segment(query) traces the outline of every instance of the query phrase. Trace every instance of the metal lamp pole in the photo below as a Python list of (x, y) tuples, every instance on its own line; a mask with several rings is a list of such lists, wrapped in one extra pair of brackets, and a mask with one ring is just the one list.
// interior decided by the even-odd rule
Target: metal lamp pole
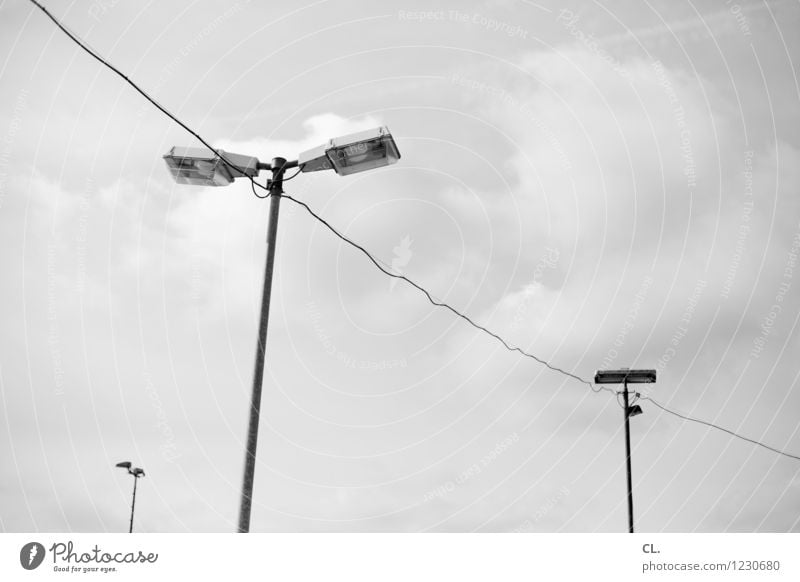
[(630, 405), (629, 398), (628, 384), (656, 383), (657, 373), (655, 369), (646, 369), (632, 370), (628, 368), (624, 368), (616, 370), (599, 370), (595, 375), (595, 384), (623, 384), (624, 388), (622, 392), (624, 400), (625, 453), (626, 457), (627, 487), (628, 527), (629, 533), (634, 533), (631, 458), (630, 431), (629, 417), (642, 414), (641, 406), (636, 404), (640, 393), (635, 392), (636, 399), (633, 406)]
[(267, 250), (249, 420), (244, 472), (238, 526), (238, 533), (249, 532), (250, 524), (266, 345), (279, 209), (285, 170), (296, 167), (303, 172), (334, 170), (338, 175), (345, 176), (393, 164), (400, 160), (400, 153), (386, 125), (376, 128), (333, 138), (319, 146), (300, 153), (297, 160), (290, 161), (278, 156), (268, 164), (259, 162), (256, 157), (214, 150), (204, 142), (207, 148), (173, 147), (163, 157), (172, 176), (180, 184), (208, 186), (227, 186), (237, 178), (247, 177), (252, 181), (262, 170), (269, 170), (273, 174), (267, 185), (270, 197), (269, 223), (267, 233)]
[(116, 463), (116, 467), (126, 469), (128, 473), (134, 477), (134, 482), (132, 500), (129, 533), (132, 533), (133, 529), (134, 516), (137, 484), (138, 478), (146, 475), (142, 468), (132, 467), (132, 463), (128, 461)]
[(628, 522), (629, 526), (629, 533), (634, 533), (633, 505), (632, 488), (631, 454), (630, 441), (630, 433), (629, 420), (631, 410), (629, 404), (629, 399), (627, 381), (625, 381), (623, 394), (624, 398), (624, 411), (625, 433), (626, 455), (627, 483)]
[(136, 492), (137, 484), (139, 476), (136, 474), (134, 474), (134, 482), (132, 499), (131, 512), (129, 531), (131, 534), (133, 530), (134, 514), (135, 508)]
[(256, 356), (251, 399), (243, 483), (242, 488), (238, 528), (239, 533), (249, 533), (256, 456), (265, 355), (272, 281), (274, 269), (274, 261), (278, 221), (284, 171), (297, 166), (297, 161), (288, 162), (283, 158), (278, 157), (273, 159), (270, 165), (264, 167), (272, 171), (272, 178), (269, 183), (270, 201), (269, 220), (267, 234), (267, 252)]

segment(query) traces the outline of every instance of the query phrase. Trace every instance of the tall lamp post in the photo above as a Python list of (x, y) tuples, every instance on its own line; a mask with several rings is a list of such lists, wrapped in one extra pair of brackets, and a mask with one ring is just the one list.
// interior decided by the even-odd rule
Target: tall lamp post
[(258, 158), (203, 148), (173, 148), (163, 156), (174, 179), (181, 184), (211, 186), (226, 186), (236, 178), (245, 177), (252, 179), (262, 170), (269, 170), (273, 175), (268, 182), (270, 204), (267, 237), (267, 252), (253, 381), (238, 529), (240, 533), (249, 533), (264, 366), (279, 209), (284, 173), (287, 169), (298, 168), (298, 173), (333, 169), (338, 175), (348, 175), (396, 163), (401, 156), (387, 126), (377, 128), (331, 139), (326, 143), (300, 154), (297, 160), (288, 161), (280, 157), (273, 158), (270, 164), (260, 162)]
[(631, 463), (630, 438), (629, 418), (641, 414), (642, 410), (640, 406), (635, 404), (631, 406), (629, 400), (628, 384), (647, 383), (656, 383), (656, 370), (632, 370), (625, 368), (617, 370), (598, 371), (595, 376), (595, 384), (623, 384), (625, 440), (626, 452), (627, 487), (628, 517), (629, 533), (634, 533), (633, 505)]
[(134, 477), (134, 483), (132, 499), (129, 533), (132, 533), (133, 528), (136, 493), (138, 478), (146, 476), (143, 469), (136, 467), (132, 467), (131, 462), (124, 462), (116, 463), (116, 467), (127, 469), (128, 473)]

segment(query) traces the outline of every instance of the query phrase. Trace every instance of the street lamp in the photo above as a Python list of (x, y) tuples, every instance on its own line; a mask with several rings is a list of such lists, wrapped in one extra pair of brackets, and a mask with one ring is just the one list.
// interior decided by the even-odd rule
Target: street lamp
[(125, 462), (116, 463), (116, 467), (127, 469), (128, 473), (134, 477), (134, 483), (132, 500), (129, 533), (132, 533), (134, 516), (136, 493), (136, 489), (138, 478), (146, 476), (144, 470), (140, 468), (132, 467), (132, 463), (127, 461)]
[[(594, 384), (624, 384), (623, 394), (624, 398), (624, 413), (626, 457), (628, 504), (628, 512), (629, 532), (634, 533), (632, 487), (629, 418), (643, 413), (642, 408), (638, 405), (630, 406), (629, 401), (628, 384), (651, 383), (656, 383), (656, 370), (632, 370), (624, 368), (617, 370), (598, 371), (595, 376)], [(638, 399), (639, 394), (635, 393)]]
[(396, 163), (401, 156), (388, 128), (382, 127), (330, 139), (327, 143), (301, 153), (297, 160), (289, 161), (280, 157), (273, 158), (269, 164), (260, 162), (258, 158), (203, 148), (173, 148), (163, 156), (173, 178), (180, 184), (214, 186), (226, 186), (239, 177), (255, 178), (261, 170), (270, 170), (273, 176), (267, 182), (270, 200), (269, 219), (267, 234), (267, 251), (251, 402), (238, 528), (239, 533), (248, 533), (250, 522), (265, 354), (278, 219), (284, 172), (291, 168), (298, 168), (301, 173), (333, 169), (338, 175), (349, 175)]

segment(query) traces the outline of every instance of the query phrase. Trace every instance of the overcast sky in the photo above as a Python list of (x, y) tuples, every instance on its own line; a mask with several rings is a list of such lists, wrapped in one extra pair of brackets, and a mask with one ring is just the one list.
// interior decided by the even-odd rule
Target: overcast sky
[[(382, 261), (513, 343), (587, 380), (603, 367), (657, 368), (659, 381), (645, 393), (667, 407), (800, 455), (800, 331), (800, 84), (800, 6), (797, 1), (508, 2), (422, 2), (223, 3), (45, 2), (54, 15), (216, 147), (261, 158), (291, 157), (336, 135), (385, 124), (391, 128), (403, 158), (394, 166), (347, 178), (327, 172), (299, 176), (285, 187)], [(172, 146), (200, 144), (71, 41), (27, 1), (0, 1), (0, 424), (0, 531), (127, 531), (132, 479), (114, 464), (127, 459), (146, 470), (137, 494), (136, 531), (232, 531), (236, 529), (269, 207), (242, 181), (224, 189), (174, 185), (160, 157)], [(289, 200), (281, 208), (252, 521), (252, 531), (626, 531), (623, 413), (613, 397), (513, 353), (427, 300), (404, 282), (390, 279)], [(662, 412), (647, 400), (631, 423), (635, 514), (638, 531), (800, 531), (800, 462)]]

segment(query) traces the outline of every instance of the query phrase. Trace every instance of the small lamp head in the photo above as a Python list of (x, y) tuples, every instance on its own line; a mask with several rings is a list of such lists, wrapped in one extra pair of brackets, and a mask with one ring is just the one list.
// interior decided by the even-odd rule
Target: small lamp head
[(631, 417), (643, 414), (643, 412), (642, 408), (638, 405), (632, 405), (634, 406), (629, 406), (628, 411), (628, 417)]

